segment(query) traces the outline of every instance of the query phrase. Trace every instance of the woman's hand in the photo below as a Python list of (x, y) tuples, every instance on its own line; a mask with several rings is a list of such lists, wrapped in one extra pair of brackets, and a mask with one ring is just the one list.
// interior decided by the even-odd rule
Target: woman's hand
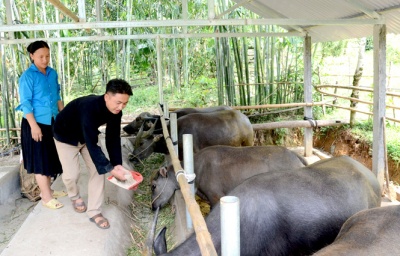
[(40, 127), (36, 124), (37, 125), (32, 125), (31, 128), (31, 132), (33, 140), (37, 142), (42, 141), (42, 139), (43, 135)]
[(33, 113), (30, 113), (26, 115), (26, 118), (30, 126), (31, 130), (32, 139), (37, 142), (42, 141), (43, 134), (42, 133), (41, 129), (37, 123), (34, 117)]

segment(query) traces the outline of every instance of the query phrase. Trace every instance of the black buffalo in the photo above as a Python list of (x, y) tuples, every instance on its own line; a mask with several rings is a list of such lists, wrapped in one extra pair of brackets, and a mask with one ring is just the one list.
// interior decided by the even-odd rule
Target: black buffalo
[(232, 108), (228, 106), (223, 105), (221, 106), (210, 107), (204, 108), (183, 108), (170, 112), (172, 113), (176, 113), (178, 119), (179, 118), (187, 114), (200, 113), (207, 113), (218, 112), (224, 110), (232, 110)]
[[(160, 115), (155, 115), (148, 112), (143, 112), (137, 116), (133, 121), (126, 125), (121, 129), (128, 134), (132, 134), (137, 135), (137, 134), (142, 126), (144, 127), (144, 130), (148, 130), (155, 121), (160, 119)], [(161, 127), (160, 123), (159, 121), (159, 126), (155, 129), (159, 130)]]
[[(206, 113), (194, 113), (185, 115), (177, 119), (179, 159), (182, 159), (183, 152), (182, 138), (183, 134), (192, 134), (193, 138), (193, 152), (195, 153), (204, 148), (215, 145), (244, 146), (252, 146), (254, 143), (253, 129), (248, 117), (237, 110), (225, 110), (221, 111)], [(143, 160), (149, 156), (154, 152), (168, 154), (168, 149), (165, 140), (158, 134), (147, 133), (147, 136), (137, 136), (135, 143), (135, 148), (130, 158), (131, 161)]]
[(314, 254), (314, 256), (329, 256), (333, 255), (338, 256), (363, 256), (367, 255), (371, 256), (390, 255), (400, 255), (400, 205), (393, 205), (364, 210), (355, 214), (346, 221), (342, 227), (337, 237), (333, 243)]
[[(209, 201), (212, 207), (219, 202), (219, 199), (246, 179), (257, 174), (270, 171), (286, 170), (295, 169), (306, 165), (305, 159), (292, 151), (280, 146), (267, 146), (235, 147), (218, 145), (205, 148), (194, 155), (194, 171), (196, 175), (195, 184), (199, 196)], [(162, 167), (152, 181), (152, 206), (153, 210), (163, 207), (172, 196), (175, 190), (179, 189), (179, 185), (175, 177), (173, 166), (169, 164), (168, 168)]]
[[(148, 112), (143, 112), (137, 116), (134, 120), (122, 128), (127, 134), (137, 134), (142, 126), (144, 126), (144, 130), (148, 130), (155, 121), (160, 119), (160, 115), (152, 114)], [(214, 106), (216, 107), (198, 108), (183, 108), (170, 112), (172, 113), (176, 113), (177, 118), (188, 114), (197, 113), (206, 113), (217, 112), (223, 110), (231, 110), (232, 108), (228, 106)], [(158, 134), (162, 133), (161, 127), (161, 122), (158, 121), (155, 128), (154, 134)]]
[[(352, 215), (362, 210), (375, 207), (380, 205), (381, 192), (379, 182), (370, 170), (355, 160), (347, 156), (342, 156), (319, 161), (311, 165), (293, 170), (262, 173), (249, 178), (227, 194), (238, 197), (240, 201), (240, 255), (266, 255), (270, 256), (281, 255), (309, 255), (333, 242), (344, 222)], [(167, 254), (166, 249), (164, 231), (155, 239), (154, 248), (156, 255), (201, 255), (196, 239), (195, 233), (172, 251)], [(221, 255), (220, 204), (217, 204), (207, 217), (206, 223), (214, 245), (218, 254)]]

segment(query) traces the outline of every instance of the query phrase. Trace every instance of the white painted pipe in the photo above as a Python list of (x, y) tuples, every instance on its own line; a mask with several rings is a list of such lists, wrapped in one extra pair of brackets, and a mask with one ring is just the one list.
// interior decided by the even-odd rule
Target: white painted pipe
[(169, 111), (168, 102), (166, 102), (168, 101), (164, 102), (163, 107), (164, 114), (164, 118), (169, 119)]
[(176, 113), (170, 113), (170, 121), (171, 137), (172, 141), (174, 144), (174, 148), (177, 155), (179, 155), (178, 148), (178, 140), (177, 123), (177, 117)]
[(159, 102), (160, 104), (164, 104), (163, 91), (163, 82), (162, 55), (162, 44), (161, 40), (159, 36), (157, 36), (156, 39), (157, 60), (157, 75), (159, 91)]
[(240, 256), (240, 201), (238, 197), (232, 196), (225, 196), (220, 199), (221, 223), (221, 256)]
[[(183, 151), (184, 169), (186, 174), (194, 174), (194, 170), (193, 151), (193, 138), (192, 134), (183, 134)], [(186, 221), (188, 230), (189, 230), (193, 229), (193, 225), (192, 220), (189, 213), (187, 209), (186, 210)], [(194, 179), (193, 182), (189, 184), (193, 197), (195, 193), (194, 183)]]

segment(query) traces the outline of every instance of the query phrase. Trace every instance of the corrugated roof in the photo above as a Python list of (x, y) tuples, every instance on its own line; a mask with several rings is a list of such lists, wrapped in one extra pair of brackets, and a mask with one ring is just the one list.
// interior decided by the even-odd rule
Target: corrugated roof
[[(327, 20), (338, 19), (345, 22), (350, 19), (360, 19), (367, 20), (384, 18), (388, 33), (400, 34), (400, 0), (250, 0), (242, 6), (265, 18), (282, 18), (293, 19), (316, 20)], [(304, 25), (296, 27), (302, 29), (309, 33), (313, 42), (332, 41), (369, 36), (373, 34), (373, 25), (369, 24), (365, 25), (356, 25), (352, 24), (338, 25), (325, 25), (322, 24), (310, 26)], [(282, 26), (289, 31), (295, 30), (294, 27)], [(243, 0), (233, 0), (238, 3), (243, 3)]]

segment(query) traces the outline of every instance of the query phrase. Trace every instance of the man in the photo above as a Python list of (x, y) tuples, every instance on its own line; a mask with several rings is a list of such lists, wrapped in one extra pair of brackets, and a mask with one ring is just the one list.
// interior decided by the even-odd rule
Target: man
[[(131, 87), (126, 81), (119, 79), (113, 79), (108, 82), (106, 86), (106, 91), (104, 95), (90, 95), (81, 97), (73, 100), (58, 114), (54, 124), (54, 136), (57, 149), (63, 170), (62, 178), (75, 211), (81, 213), (86, 211), (91, 221), (95, 223), (99, 228), (106, 229), (110, 227), (108, 220), (101, 215), (101, 207), (104, 200), (104, 193), (105, 179), (104, 174), (109, 173), (119, 180), (127, 180), (124, 176), (130, 172), (122, 166), (122, 160), (120, 130), (122, 111), (126, 106), (132, 93)], [(86, 164), (89, 173), (88, 192), (88, 205), (86, 206), (80, 195), (77, 183), (79, 178), (80, 169), (79, 160), (79, 152)], [(106, 125), (105, 135), (105, 142), (109, 158), (107, 159), (98, 143), (99, 126)]]

